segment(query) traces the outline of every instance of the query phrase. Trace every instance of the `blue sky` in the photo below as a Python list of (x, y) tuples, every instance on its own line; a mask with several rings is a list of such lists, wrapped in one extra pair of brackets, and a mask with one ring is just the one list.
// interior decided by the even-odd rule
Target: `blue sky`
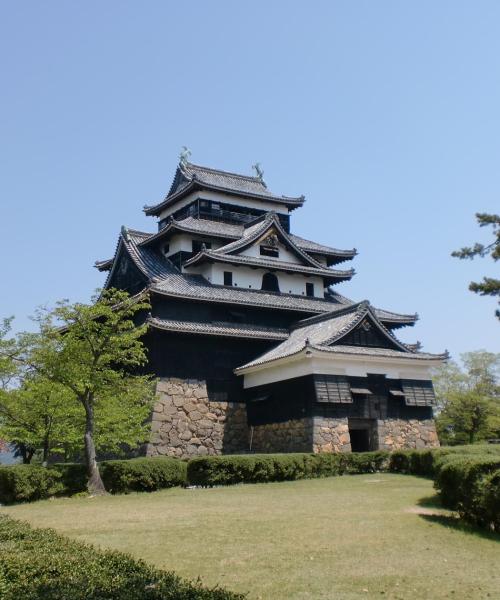
[(354, 280), (336, 288), (356, 300), (369, 298), (376, 307), (421, 314), (417, 326), (400, 332), (405, 341), (421, 340), (428, 351), (450, 350), (453, 355), (480, 348), (500, 352), (499, 324), (493, 316), (495, 302), (468, 292), (468, 282), (487, 274), (498, 277), (498, 265), (487, 259), (467, 263), (450, 257), (451, 250), (476, 240), (488, 240), (487, 232), (475, 227), (475, 211), (499, 211), (500, 199), (500, 4), (496, 1), (313, 1), (192, 2), (55, 1), (2, 3), (0, 7), (0, 64), (3, 82), (0, 97), (0, 316), (16, 315), (17, 328), (30, 328), (29, 316), (36, 307), (64, 297), (85, 302), (104, 279), (91, 265), (113, 254), (120, 225), (154, 231), (156, 222), (142, 214), (142, 205), (157, 203), (169, 189), (181, 145), (190, 146), (193, 162), (246, 173), (257, 159), (262, 163), (269, 188), (278, 193), (307, 196), (305, 207), (293, 214), (292, 228), (300, 235), (335, 246), (359, 249)]

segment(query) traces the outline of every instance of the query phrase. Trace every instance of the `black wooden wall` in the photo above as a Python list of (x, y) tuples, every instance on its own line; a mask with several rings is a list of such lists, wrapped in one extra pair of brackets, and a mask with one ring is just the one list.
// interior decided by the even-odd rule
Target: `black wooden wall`
[(247, 389), (243, 392), (246, 399), (249, 424), (254, 425), (278, 422), (305, 417), (318, 416), (333, 418), (407, 419), (423, 419), (432, 418), (432, 407), (424, 407), (406, 406), (404, 398), (389, 396), (389, 389), (399, 387), (400, 381), (382, 378), (375, 385), (373, 379), (364, 377), (346, 377), (351, 387), (373, 389), (375, 393), (371, 395), (354, 394), (352, 403), (317, 402), (313, 375), (310, 375)]
[(183, 379), (207, 380), (209, 391), (209, 396), (212, 400), (243, 402), (243, 378), (236, 376), (233, 372), (236, 367), (240, 366), (262, 354), (277, 343), (271, 341), (189, 334), (172, 333), (151, 328), (144, 340), (148, 350), (148, 371), (159, 377), (177, 377)]

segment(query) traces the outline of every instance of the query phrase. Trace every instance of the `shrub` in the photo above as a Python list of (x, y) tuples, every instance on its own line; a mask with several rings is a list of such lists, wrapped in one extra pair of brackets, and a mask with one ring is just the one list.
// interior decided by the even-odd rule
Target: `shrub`
[(185, 462), (175, 458), (165, 457), (156, 457), (152, 458), (138, 458), (126, 460), (114, 460), (101, 463), (101, 475), (106, 489), (112, 493), (127, 493), (133, 491), (150, 491), (177, 486), (185, 485), (187, 481), (187, 467)]
[(349, 454), (336, 453), (312, 454), (282, 454), (215, 456), (194, 458), (188, 462), (188, 479), (191, 484), (204, 486), (227, 485), (239, 483), (260, 483), (341, 475), (345, 473), (366, 473), (375, 472), (384, 468), (388, 459), (388, 452), (380, 452)]
[(0, 503), (28, 502), (45, 498), (56, 495), (62, 492), (64, 487), (61, 481), (61, 475), (57, 470), (50, 468), (46, 468), (38, 465), (24, 464), (0, 467)]
[(50, 466), (61, 474), (61, 481), (64, 487), (64, 493), (70, 495), (82, 492), (87, 489), (87, 474), (85, 465), (78, 463), (57, 463)]
[(354, 453), (341, 455), (343, 459), (345, 472), (351, 474), (372, 473), (387, 470), (389, 461), (389, 453), (385, 451), (375, 451), (377, 452)]
[(496, 470), (500, 468), (500, 457), (498, 458), (486, 455), (483, 457), (479, 456), (475, 457), (455, 457), (442, 463), (436, 473), (435, 486), (440, 492), (442, 499), (444, 505), (452, 509), (460, 509), (465, 506), (471, 507), (472, 498), (477, 496), (477, 491), (476, 486), (481, 483), (484, 476), (489, 475)]
[(494, 471), (490, 474), (483, 478), (478, 487), (479, 497), (479, 503), (482, 509), (484, 522), (488, 526), (498, 532), (500, 532), (500, 469)]
[(120, 552), (99, 550), (85, 544), (70, 540), (48, 529), (33, 529), (28, 525), (0, 515), (0, 595), (3, 600), (212, 600), (242, 600), (244, 596), (219, 589), (207, 589), (198, 584), (186, 582), (171, 572), (161, 571)]

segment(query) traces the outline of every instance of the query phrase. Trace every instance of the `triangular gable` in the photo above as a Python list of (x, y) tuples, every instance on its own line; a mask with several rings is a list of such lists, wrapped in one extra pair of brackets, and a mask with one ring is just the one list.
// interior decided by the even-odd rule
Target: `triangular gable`
[(113, 261), (113, 265), (104, 284), (104, 289), (115, 288), (125, 290), (132, 294), (134, 294), (143, 289), (148, 284), (148, 279), (144, 272), (139, 268), (126, 247), (121, 236)]
[(167, 195), (167, 198), (172, 195), (180, 189), (184, 187), (192, 180), (186, 176), (181, 169), (180, 164), (176, 170), (173, 181), (171, 185), (170, 189)]
[(368, 305), (366, 310), (359, 312), (356, 319), (352, 322), (351, 326), (347, 328), (339, 335), (325, 344), (329, 346), (337, 345), (350, 346), (356, 346), (391, 349), (406, 352), (411, 351), (402, 343), (398, 341), (395, 337), (379, 320)]
[(300, 263), (317, 268), (326, 268), (320, 263), (299, 248), (293, 241), (281, 225), (278, 218), (274, 214), (268, 213), (262, 222), (250, 227), (251, 231), (240, 239), (217, 249), (217, 253), (235, 255), (240, 254), (244, 254), (249, 248), (263, 245), (267, 241), (271, 248), (273, 244), (280, 243), (291, 253), (299, 259)]

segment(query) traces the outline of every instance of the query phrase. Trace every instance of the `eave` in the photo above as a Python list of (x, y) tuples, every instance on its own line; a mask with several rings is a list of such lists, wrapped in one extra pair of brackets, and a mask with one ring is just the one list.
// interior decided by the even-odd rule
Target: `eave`
[(405, 367), (412, 363), (433, 368), (447, 360), (449, 357), (448, 353), (437, 354), (419, 353), (408, 353), (375, 348), (369, 349), (361, 348), (372, 352), (361, 353), (357, 347), (341, 346), (334, 346), (328, 349), (323, 347), (304, 344), (301, 348), (285, 356), (281, 356), (261, 363), (257, 360), (237, 368), (233, 371), (237, 375), (244, 375), (282, 366), (286, 364), (310, 360), (316, 358), (330, 362), (337, 356), (345, 356), (355, 363), (379, 363), (382, 359), (385, 363), (395, 366)]
[(202, 182), (197, 179), (193, 179), (187, 185), (171, 195), (167, 196), (161, 203), (151, 206), (146, 206), (142, 209), (147, 216), (158, 216), (164, 209), (180, 200), (194, 191), (201, 190), (211, 191), (226, 194), (232, 196), (243, 197), (247, 198), (267, 201), (279, 205), (285, 205), (290, 211), (303, 205), (305, 201), (304, 197), (297, 198), (282, 196), (277, 196), (270, 194), (262, 194), (246, 191), (241, 191)]
[(178, 333), (183, 333), (195, 335), (204, 335), (220, 337), (230, 337), (269, 340), (284, 341), (288, 336), (288, 331), (285, 329), (266, 327), (261, 327), (253, 325), (222, 322), (212, 322), (208, 323), (154, 318), (156, 317), (150, 317), (147, 322), (149, 327), (156, 329)]
[(290, 263), (282, 261), (263, 260), (257, 258), (239, 255), (223, 254), (207, 250), (203, 250), (183, 264), (184, 268), (200, 265), (207, 262), (229, 264), (237, 266), (245, 266), (256, 269), (264, 269), (271, 271), (303, 274), (307, 276), (318, 276), (324, 278), (327, 283), (350, 280), (354, 274), (354, 270), (344, 271), (300, 265), (295, 263)]

